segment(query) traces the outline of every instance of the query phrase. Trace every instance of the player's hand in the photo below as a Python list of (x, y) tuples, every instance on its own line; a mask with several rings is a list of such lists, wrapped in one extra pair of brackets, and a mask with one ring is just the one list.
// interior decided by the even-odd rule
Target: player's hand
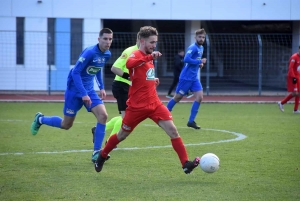
[(163, 55), (158, 51), (153, 51), (151, 54), (153, 58), (153, 60), (157, 59), (159, 57)]
[(84, 103), (87, 107), (91, 107), (92, 102), (89, 96), (87, 95), (85, 96), (83, 96), (82, 99)]
[(160, 83), (159, 78), (155, 78), (155, 80), (156, 88)]
[(106, 97), (106, 93), (104, 89), (100, 90), (100, 97), (101, 99), (105, 99)]
[(201, 69), (204, 67), (204, 64), (202, 63), (199, 65)]
[(205, 64), (207, 60), (206, 58), (202, 58), (201, 60), (203, 64)]
[(294, 77), (293, 80), (293, 84), (296, 84), (297, 82), (297, 78)]

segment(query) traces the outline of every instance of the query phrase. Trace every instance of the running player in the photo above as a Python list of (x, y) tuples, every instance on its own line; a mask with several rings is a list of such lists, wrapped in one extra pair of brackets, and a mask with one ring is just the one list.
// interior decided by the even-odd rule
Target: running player
[[(128, 94), (130, 83), (130, 79), (129, 75), (128, 70), (126, 67), (126, 62), (129, 56), (133, 51), (138, 50), (139, 43), (138, 36), (139, 38), (139, 34), (138, 32), (136, 41), (136, 45), (129, 47), (123, 51), (120, 57), (116, 60), (111, 68), (111, 71), (116, 75), (112, 85), (112, 92), (114, 97), (116, 98), (119, 112), (120, 115), (121, 113), (121, 117), (115, 117), (110, 120), (106, 125), (106, 130), (112, 130), (110, 136), (114, 134), (120, 130), (122, 122), (122, 119), (125, 115), (125, 111), (127, 107), (127, 106), (126, 102), (128, 98)], [(96, 127), (92, 128), (92, 134), (94, 135), (95, 128)]]
[[(64, 115), (63, 119), (58, 116), (44, 116), (41, 112), (36, 113), (34, 120), (31, 126), (31, 131), (33, 135), (37, 134), (41, 125), (45, 124), (45, 125), (59, 128), (67, 130), (71, 128), (75, 119), (77, 113), (83, 105), (88, 112), (92, 112), (95, 116), (97, 120), (97, 124), (94, 138), (94, 151), (92, 155), (92, 161), (94, 162), (97, 158), (104, 139), (107, 116), (108, 116), (106, 109), (102, 100), (106, 97), (106, 94), (101, 76), (101, 70), (105, 65), (111, 56), (111, 52), (109, 51), (113, 38), (113, 32), (108, 28), (104, 28), (99, 32), (98, 44), (88, 47), (80, 54), (79, 58), (74, 67), (70, 70), (67, 81), (67, 88), (65, 92)], [(94, 80), (95, 76), (100, 90), (100, 99), (94, 88)]]
[(278, 102), (279, 109), (283, 112), (284, 112), (284, 110), (283, 105), (287, 103), (288, 101), (294, 97), (295, 97), (294, 109), (293, 113), (296, 114), (300, 114), (300, 111), (298, 110), (300, 95), (300, 45), (298, 51), (298, 52), (292, 55), (289, 61), (289, 67), (287, 77), (287, 91), (290, 92), (281, 102)]
[(147, 26), (140, 28), (140, 45), (139, 50), (133, 52), (130, 56), (126, 63), (127, 68), (129, 69), (129, 73), (132, 84), (129, 90), (129, 97), (127, 104), (126, 114), (123, 119), (122, 126), (118, 133), (111, 136), (103, 149), (101, 150), (98, 158), (94, 165), (97, 172), (102, 170), (104, 163), (108, 156), (115, 146), (126, 138), (134, 129), (139, 123), (148, 118), (152, 119), (156, 123), (171, 137), (171, 143), (179, 158), (184, 172), (188, 174), (192, 172), (194, 168), (198, 166), (200, 158), (196, 157), (194, 161), (189, 161), (187, 152), (180, 136), (173, 122), (171, 113), (168, 110), (160, 100), (156, 90), (156, 81), (153, 60), (154, 60), (163, 55), (159, 52), (154, 50), (156, 47), (158, 39), (158, 33), (155, 27)]
[(190, 91), (194, 93), (195, 99), (192, 106), (189, 119), (187, 125), (189, 127), (196, 129), (200, 129), (200, 126), (196, 125), (195, 118), (200, 107), (201, 102), (203, 98), (203, 89), (200, 81), (198, 75), (199, 68), (202, 68), (206, 62), (206, 58), (202, 58), (204, 47), (202, 46), (205, 40), (206, 33), (204, 29), (199, 29), (195, 31), (195, 38), (196, 42), (188, 47), (186, 54), (184, 58), (185, 65), (180, 75), (179, 82), (176, 89), (176, 93), (174, 97), (168, 102), (167, 107), (171, 112), (176, 103), (178, 103), (183, 97), (185, 95)]

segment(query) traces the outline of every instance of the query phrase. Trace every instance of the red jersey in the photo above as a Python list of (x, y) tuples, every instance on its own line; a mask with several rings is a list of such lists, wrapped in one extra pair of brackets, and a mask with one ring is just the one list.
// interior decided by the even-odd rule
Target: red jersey
[(155, 102), (160, 101), (160, 100), (157, 94), (155, 80), (155, 73), (152, 55), (148, 54), (148, 55), (139, 50), (137, 50), (132, 52), (128, 59), (126, 63), (126, 67), (128, 68), (130, 76), (131, 84), (128, 95), (129, 97), (127, 101), (127, 105), (134, 108), (143, 108), (148, 105)]
[(296, 53), (292, 55), (289, 61), (289, 65), (288, 76), (291, 77), (300, 78), (300, 55), (297, 53)]

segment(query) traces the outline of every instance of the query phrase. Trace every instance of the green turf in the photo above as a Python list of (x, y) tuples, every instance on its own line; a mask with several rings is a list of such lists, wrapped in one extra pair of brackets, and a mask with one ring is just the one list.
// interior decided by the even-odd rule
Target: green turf
[[(191, 159), (211, 151), (220, 157), (221, 167), (216, 173), (210, 174), (205, 173), (198, 167), (191, 175), (185, 175), (182, 170), (177, 156), (172, 148), (145, 149), (145, 147), (170, 145), (170, 140), (166, 134), (150, 120), (143, 121), (128, 138), (117, 147), (122, 148), (129, 148), (136, 147), (142, 149), (136, 150), (114, 150), (111, 154), (112, 158), (106, 162), (101, 173), (96, 173), (90, 160), (92, 151), (77, 153), (60, 153), (69, 150), (92, 150), (92, 136), (90, 130), (95, 124), (95, 118), (83, 108), (79, 113), (72, 128), (68, 131), (42, 126), (37, 136), (32, 136), (30, 132), (30, 126), (36, 112), (40, 111), (47, 115), (62, 115), (63, 103), (0, 103), (0, 200), (130, 200), (202, 200), (255, 201), (259, 200), (266, 201), (279, 201), (300, 200), (300, 115), (292, 113), (293, 105), (286, 105), (284, 114), (279, 111), (277, 104), (202, 104), (196, 122), (202, 126), (203, 130), (195, 130), (186, 128), (186, 124), (189, 114), (191, 104), (178, 104), (172, 113), (176, 124), (185, 144), (208, 143), (186, 147)], [(240, 133), (247, 136), (245, 140), (208, 144), (222, 140), (231, 140), (237, 137), (232, 134), (204, 129), (214, 129), (225, 130)], [(105, 104), (110, 118), (118, 115), (116, 104)], [(59, 153), (45, 154), (36, 152), (55, 152)], [(19, 155), (11, 153), (24, 153)]]

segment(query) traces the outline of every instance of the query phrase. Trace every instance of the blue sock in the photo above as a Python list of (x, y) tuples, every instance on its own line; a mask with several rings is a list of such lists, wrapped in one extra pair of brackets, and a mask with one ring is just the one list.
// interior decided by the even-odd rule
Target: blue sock
[(95, 132), (94, 137), (94, 151), (96, 151), (100, 150), (101, 147), (105, 136), (105, 131), (106, 125), (104, 124), (97, 123)]
[(191, 111), (189, 119), (189, 122), (193, 122), (194, 121), (196, 116), (198, 112), (199, 106), (200, 108), (200, 103), (195, 101), (194, 100), (192, 107), (191, 106)]
[(171, 112), (176, 103), (174, 100), (175, 99), (172, 99), (168, 102), (167, 107), (170, 112)]
[(61, 126), (62, 118), (58, 116), (54, 116), (50, 117), (45, 116), (41, 118), (41, 122), (42, 124), (46, 124), (46, 125), (54, 127), (61, 128)]

